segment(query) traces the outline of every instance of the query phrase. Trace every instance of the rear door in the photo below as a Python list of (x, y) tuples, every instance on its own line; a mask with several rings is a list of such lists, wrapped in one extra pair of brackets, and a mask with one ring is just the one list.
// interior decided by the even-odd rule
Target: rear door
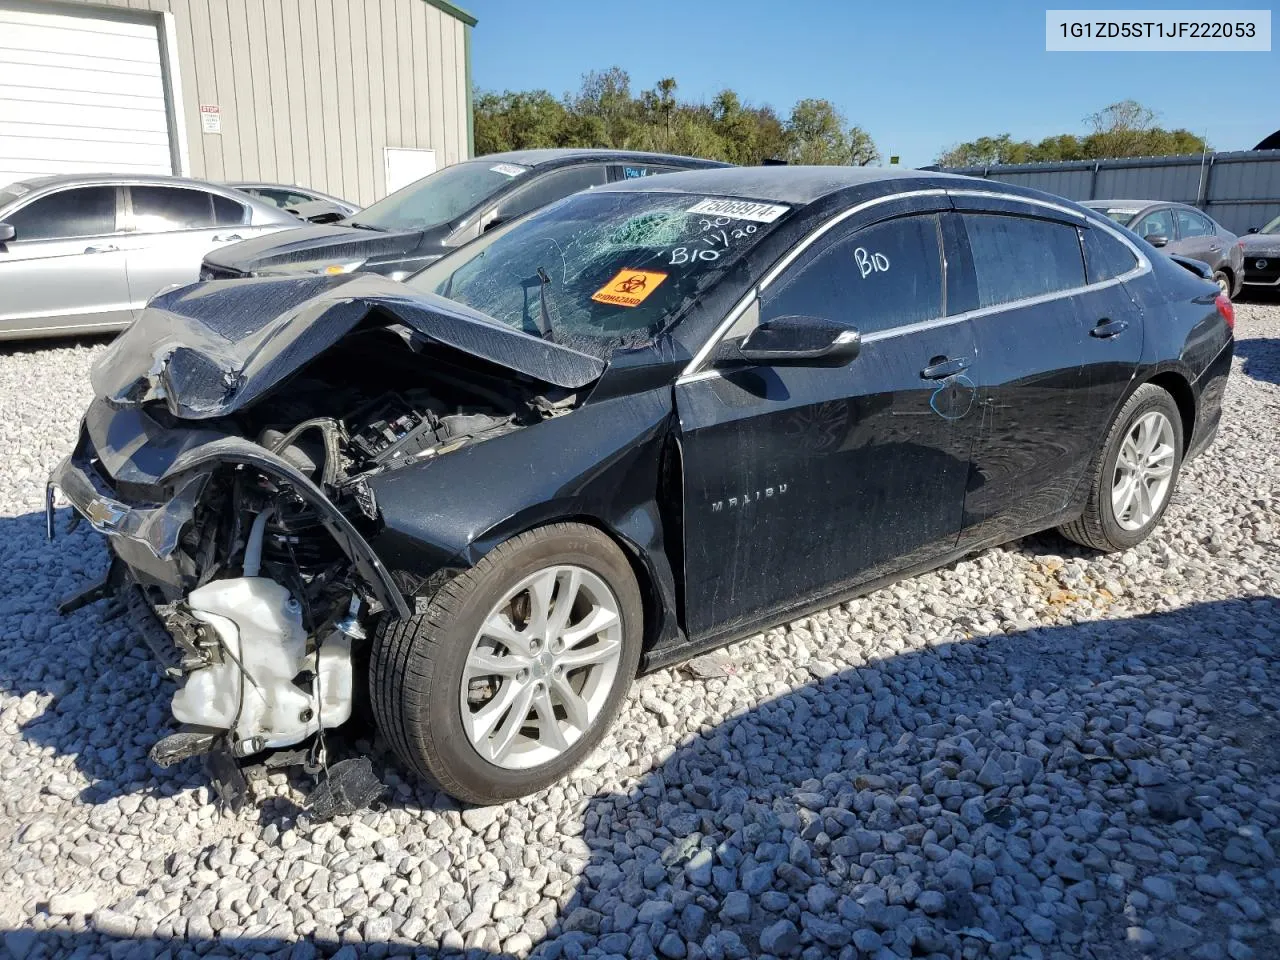
[(251, 214), (248, 206), (237, 201), (196, 188), (153, 185), (133, 185), (128, 188), (129, 203), (126, 221), (128, 235), (125, 241), (131, 307), (137, 314), (159, 290), (172, 285), (192, 283), (198, 279), (200, 264), (205, 254), (215, 248), (265, 232), (248, 224)]
[[(940, 217), (928, 204), (898, 204), (904, 216), (836, 230), (820, 240), (763, 292), (754, 310), (735, 323), (711, 370), (682, 379), (676, 390), (684, 469), (686, 564), (686, 626), (691, 636), (723, 632), (736, 622), (776, 613), (947, 553), (957, 542), (977, 413), (966, 372), (977, 356), (970, 324), (946, 318)], [(749, 367), (734, 359), (733, 347), (758, 321), (787, 315), (820, 316), (853, 325), (863, 334), (862, 353), (846, 367)]]
[(41, 196), (6, 215), (5, 221), (16, 229), (15, 240), (0, 244), (0, 334), (43, 328), (54, 332), (84, 325), (108, 327), (131, 320), (122, 235), (118, 229), (119, 190), (112, 184), (68, 188)]
[[(965, 543), (1004, 541), (1044, 527), (1067, 506), (1106, 430), (1114, 410), (1141, 356), (1142, 319), (1122, 283), (1114, 277), (1090, 283), (1082, 253), (1081, 230), (1102, 230), (1065, 213), (1060, 220), (1050, 208), (1004, 202), (998, 211), (974, 209), (984, 202), (957, 198), (963, 230), (957, 233), (974, 282), (974, 326), (981, 363), (978, 385), (983, 411), (981, 433), (973, 455), (974, 472), (965, 506)], [(1129, 267), (1137, 260), (1124, 248)]]

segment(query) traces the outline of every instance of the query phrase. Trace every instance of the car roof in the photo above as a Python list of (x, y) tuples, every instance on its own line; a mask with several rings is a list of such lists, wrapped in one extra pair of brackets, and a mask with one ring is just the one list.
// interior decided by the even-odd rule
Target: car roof
[(62, 187), (104, 185), (142, 185), (188, 187), (224, 194), (235, 198), (236, 202), (247, 204), (266, 218), (284, 222), (297, 221), (290, 214), (261, 199), (242, 192), (233, 186), (210, 181), (159, 174), (99, 173), (86, 173), (28, 177), (8, 185), (25, 187), (22, 196), (13, 201), (25, 203), (34, 198), (30, 195)]
[(1172, 206), (1195, 210), (1194, 206), (1182, 202), (1174, 201), (1142, 199), (1095, 199), (1097, 200), (1078, 201), (1083, 205), (1095, 210), (1117, 208), (1132, 209), (1136, 211), (1140, 211), (1153, 206)]
[(889, 167), (812, 166), (778, 165), (757, 167), (731, 167), (719, 169), (675, 172), (652, 178), (639, 178), (594, 188), (594, 190), (667, 192), (722, 196), (800, 205), (809, 204), (829, 195), (888, 182), (897, 182), (905, 188), (913, 181), (955, 180), (957, 185), (979, 183), (1013, 195), (1023, 195), (1020, 190), (988, 181), (946, 173)]
[(152, 174), (113, 173), (98, 173), (60, 174), (25, 178), (15, 182), (31, 189), (41, 189), (53, 186), (88, 184), (159, 184), (205, 188), (211, 187), (225, 189), (231, 186), (210, 181), (181, 177), (157, 173)]
[(600, 160), (679, 163), (685, 165), (710, 168), (717, 168), (730, 166), (724, 162), (691, 157), (649, 152), (594, 148), (543, 148), (493, 153), (475, 157), (475, 161), (498, 162), (509, 162), (532, 167), (563, 163), (571, 161)]

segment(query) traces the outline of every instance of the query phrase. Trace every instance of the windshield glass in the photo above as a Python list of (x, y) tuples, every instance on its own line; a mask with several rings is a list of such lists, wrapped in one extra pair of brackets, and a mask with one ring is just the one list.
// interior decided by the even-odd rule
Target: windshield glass
[(384, 230), (417, 230), (431, 228), (456, 219), (517, 178), (526, 174), (529, 168), (511, 163), (477, 160), (452, 165), (400, 189), (361, 211), (348, 222)]
[(715, 283), (787, 212), (788, 207), (768, 203), (649, 192), (595, 192), (574, 195), (494, 234), (487, 235), (436, 262), (405, 282), (410, 286), (459, 301), (513, 327), (603, 358), (619, 346), (640, 346), (677, 321), (684, 310)]
[(1259, 232), (1263, 234), (1275, 234), (1280, 233), (1280, 216), (1278, 216), (1261, 228)]

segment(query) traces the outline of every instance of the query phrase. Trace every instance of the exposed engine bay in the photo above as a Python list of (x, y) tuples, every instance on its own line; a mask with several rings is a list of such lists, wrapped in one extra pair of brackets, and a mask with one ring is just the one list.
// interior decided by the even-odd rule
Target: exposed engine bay
[[(222, 752), (238, 759), (315, 740), (305, 758), (317, 770), (325, 764), (323, 732), (350, 719), (371, 619), (381, 613), (406, 615), (403, 600), (366, 544), (379, 527), (379, 508), (367, 480), (539, 422), (573, 408), (578, 395), (442, 345), (387, 316), (353, 330), (246, 406), (196, 422), (175, 415), (174, 387), (161, 376), (147, 389), (132, 388), (137, 404), (98, 400), (86, 416), (80, 444), (51, 480), (98, 529), (107, 534), (116, 556), (107, 581), (64, 605), (65, 610), (93, 601), (127, 580), (136, 583), (174, 641), (164, 671), (180, 683), (171, 708), (182, 729), (154, 745), (151, 758), (164, 766), (192, 756)], [(112, 448), (121, 408), (140, 425), (133, 445), (182, 448), (198, 431), (200, 460), (180, 455), (165, 473), (138, 479), (140, 458)], [(368, 781), (337, 792), (367, 792)]]

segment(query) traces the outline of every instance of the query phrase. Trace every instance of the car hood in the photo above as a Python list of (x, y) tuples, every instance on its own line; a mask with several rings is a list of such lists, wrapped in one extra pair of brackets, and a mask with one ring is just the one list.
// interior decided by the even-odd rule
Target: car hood
[(154, 298), (138, 320), (116, 339), (95, 365), (90, 378), (96, 394), (116, 409), (164, 399), (174, 417), (199, 420), (226, 416), (255, 402), (362, 323), (401, 323), (425, 337), (552, 386), (576, 390), (597, 380), (606, 368), (603, 360), (513, 329), (466, 306), (375, 275), (272, 277), (200, 283), (172, 290)]
[(1243, 250), (1246, 256), (1280, 257), (1280, 234), (1250, 234), (1240, 238), (1243, 244)]
[(304, 226), (239, 242), (210, 252), (205, 258), (205, 262), (215, 267), (247, 275), (266, 269), (278, 270), (289, 266), (323, 259), (335, 262), (405, 254), (416, 248), (423, 239), (423, 231), (385, 232), (360, 229), (334, 224)]

